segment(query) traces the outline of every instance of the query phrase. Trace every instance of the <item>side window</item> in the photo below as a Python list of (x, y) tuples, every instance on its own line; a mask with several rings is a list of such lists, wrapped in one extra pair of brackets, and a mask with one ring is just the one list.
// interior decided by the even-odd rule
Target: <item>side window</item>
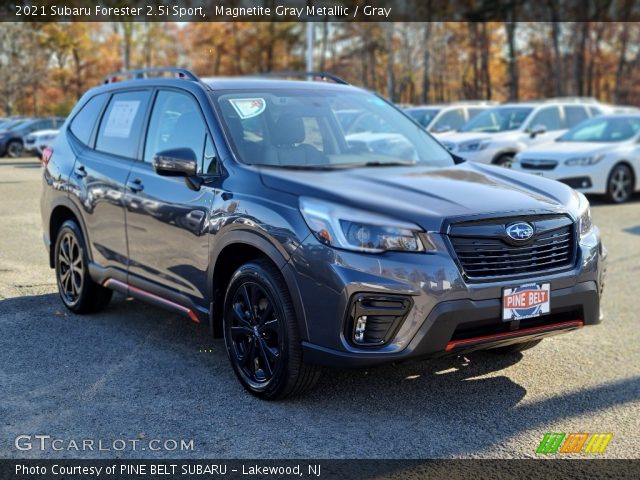
[(589, 110), (592, 117), (594, 116), (598, 116), (603, 114), (603, 112), (600, 108), (593, 106), (588, 106)]
[(530, 128), (534, 128), (540, 125), (545, 126), (547, 131), (559, 130), (562, 128), (561, 123), (559, 109), (558, 107), (547, 107), (540, 110), (533, 118), (529, 126)]
[(149, 124), (145, 147), (144, 158), (145, 162), (151, 163), (156, 153), (164, 150), (180, 148), (190, 148), (195, 152), (200, 168), (204, 168), (204, 154), (206, 135), (206, 127), (198, 104), (190, 95), (175, 91), (161, 91), (157, 94)]
[(115, 93), (112, 97), (101, 121), (96, 143), (96, 150), (128, 158), (136, 158), (145, 112), (150, 96), (149, 91), (126, 91), (128, 92)]
[(588, 114), (585, 107), (579, 106), (564, 106), (565, 116), (565, 128), (572, 128), (583, 121), (590, 117)]
[(74, 136), (79, 140), (86, 145), (88, 145), (90, 140), (91, 135), (96, 124), (100, 113), (107, 98), (107, 94), (102, 94), (93, 97), (85, 104), (71, 122), (70, 129)]
[(441, 132), (452, 130), (457, 130), (465, 124), (464, 112), (462, 108), (457, 108), (446, 112), (438, 119), (430, 130), (436, 133)]
[(477, 115), (487, 109), (483, 108), (475, 108), (471, 107), (469, 108), (468, 109), (468, 120), (470, 120), (474, 118)]

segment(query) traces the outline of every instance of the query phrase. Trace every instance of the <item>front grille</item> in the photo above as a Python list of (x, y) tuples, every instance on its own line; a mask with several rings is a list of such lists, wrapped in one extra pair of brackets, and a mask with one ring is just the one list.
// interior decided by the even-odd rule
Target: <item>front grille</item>
[[(539, 272), (551, 271), (568, 267), (573, 264), (575, 255), (574, 224), (568, 216), (554, 215), (523, 218), (510, 218), (461, 223), (451, 226), (449, 230), (449, 238), (464, 274), (471, 279), (477, 279), (502, 276), (519, 276)], [(534, 227), (534, 235), (528, 242), (518, 242), (511, 239), (506, 235), (506, 227), (515, 221), (526, 221)]]
[(522, 159), (520, 162), (521, 167), (524, 169), (545, 171), (552, 170), (558, 165), (558, 162), (554, 160), (549, 160), (527, 159)]

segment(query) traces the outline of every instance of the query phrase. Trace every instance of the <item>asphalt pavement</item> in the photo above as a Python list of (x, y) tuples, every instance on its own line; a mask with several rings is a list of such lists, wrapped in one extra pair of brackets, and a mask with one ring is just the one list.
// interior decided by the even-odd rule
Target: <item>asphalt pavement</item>
[(603, 306), (606, 317), (601, 325), (545, 340), (537, 347), (522, 354), (502, 356), (482, 352), (465, 357), (405, 363), (367, 370), (327, 370), (314, 391), (299, 399), (271, 403), (258, 400), (244, 392), (230, 369), (221, 340), (211, 340), (206, 329), (178, 316), (116, 294), (106, 311), (86, 317), (67, 313), (57, 295), (53, 271), (49, 269), (42, 241), (39, 207), (41, 167), (35, 159), (0, 159), (0, 458), (27, 458), (434, 458), (455, 457), (514, 458), (532, 457), (545, 432), (601, 432), (614, 434), (603, 456), (607, 458), (640, 458), (640, 198), (623, 206), (608, 205), (593, 199), (593, 214), (610, 254)]

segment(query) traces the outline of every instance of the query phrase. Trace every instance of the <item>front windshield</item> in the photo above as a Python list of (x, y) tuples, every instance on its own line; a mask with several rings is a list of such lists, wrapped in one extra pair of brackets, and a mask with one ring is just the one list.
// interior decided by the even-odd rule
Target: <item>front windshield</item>
[(440, 111), (440, 109), (434, 108), (414, 108), (405, 110), (406, 113), (408, 114), (425, 128), (429, 126), (430, 124)]
[(327, 169), (369, 166), (416, 165), (437, 167), (454, 165), (450, 154), (416, 124), (381, 98), (365, 92), (349, 92), (320, 88), (316, 90), (302, 89), (298, 90), (272, 89), (213, 93), (215, 103), (238, 159), (245, 164), (316, 169)]
[(485, 111), (479, 114), (461, 128), (460, 132), (484, 132), (491, 133), (515, 130), (520, 128), (532, 111), (532, 107), (496, 107)]
[(565, 142), (597, 142), (614, 143), (629, 140), (636, 136), (640, 131), (640, 116), (634, 116), (632, 117), (621, 117), (595, 118), (582, 122), (559, 138), (558, 141)]

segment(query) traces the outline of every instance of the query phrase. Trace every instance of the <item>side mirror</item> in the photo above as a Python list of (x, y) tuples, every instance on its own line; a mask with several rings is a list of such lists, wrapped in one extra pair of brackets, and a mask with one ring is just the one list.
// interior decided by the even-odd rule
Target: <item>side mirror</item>
[(178, 148), (157, 152), (153, 159), (153, 167), (157, 174), (163, 176), (171, 176), (188, 177), (196, 175), (197, 171), (197, 160), (195, 152), (189, 148)]
[(534, 138), (538, 135), (546, 133), (546, 127), (543, 125), (537, 125), (530, 129), (530, 138)]
[(452, 127), (448, 125), (441, 125), (436, 128), (433, 129), (433, 133), (444, 133), (448, 132), (452, 130)]

